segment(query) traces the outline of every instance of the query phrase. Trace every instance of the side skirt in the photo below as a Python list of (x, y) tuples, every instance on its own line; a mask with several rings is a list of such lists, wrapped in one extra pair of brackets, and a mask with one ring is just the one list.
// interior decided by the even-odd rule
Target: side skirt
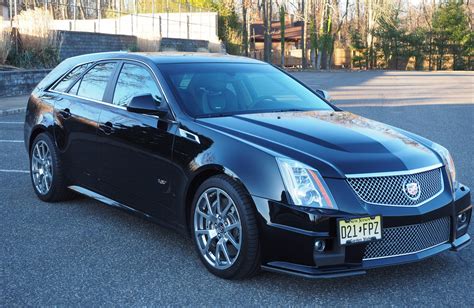
[(105, 204), (113, 207), (117, 207), (124, 210), (131, 212), (138, 215), (143, 216), (149, 219), (153, 219), (153, 217), (142, 212), (134, 209), (116, 201), (104, 196), (85, 188), (79, 186), (73, 185), (74, 186), (69, 186), (68, 188), (76, 192), (86, 196), (92, 198)]
[(95, 192), (83, 187), (75, 185), (72, 185), (67, 187), (78, 193), (86, 196), (101, 202), (112, 207), (118, 208), (134, 215), (145, 219), (162, 226), (168, 228), (172, 229), (180, 233), (186, 234), (186, 232), (182, 230), (174, 224), (169, 224), (157, 219), (152, 216), (125, 205), (119, 202), (114, 200)]

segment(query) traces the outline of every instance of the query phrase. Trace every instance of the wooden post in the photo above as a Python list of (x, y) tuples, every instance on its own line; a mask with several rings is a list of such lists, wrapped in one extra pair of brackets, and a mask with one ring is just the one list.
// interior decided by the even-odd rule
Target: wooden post
[(160, 14), (159, 19), (159, 30), (160, 40), (162, 36), (162, 19)]
[(96, 31), (100, 33), (100, 29), (101, 15), (101, 5), (100, 0), (97, 0), (97, 8), (98, 24), (98, 31)]
[(187, 39), (190, 39), (190, 17), (191, 16), (187, 15)]
[(168, 0), (166, 2), (167, 21), (167, 33), (166, 37), (169, 37), (169, 4)]
[(152, 0), (152, 33), (154, 37), (154, 32), (155, 16), (155, 0)]

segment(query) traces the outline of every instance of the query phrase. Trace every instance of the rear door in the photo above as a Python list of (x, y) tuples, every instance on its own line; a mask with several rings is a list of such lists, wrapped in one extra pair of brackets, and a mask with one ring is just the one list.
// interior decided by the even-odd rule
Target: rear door
[(56, 113), (58, 118), (56, 133), (59, 148), (62, 150), (63, 162), (67, 169), (68, 176), (72, 184), (80, 185), (95, 190), (97, 189), (97, 184), (98, 170), (100, 166), (98, 136), (97, 138), (98, 122), (100, 113), (104, 104), (103, 99), (113, 77), (118, 63), (110, 60), (105, 62), (100, 62), (89, 66), (87, 71), (83, 72), (79, 79), (65, 89), (61, 87), (53, 90), (61, 93), (64, 99), (55, 104)]
[(166, 103), (153, 72), (146, 66), (140, 63), (123, 61), (120, 65), (120, 70), (115, 79), (115, 86), (110, 92), (108, 99), (109, 104), (105, 107), (100, 115), (98, 135), (99, 136), (101, 165), (100, 180), (101, 190), (109, 197), (145, 213), (158, 217), (168, 217), (173, 213), (172, 206), (172, 196), (170, 186), (170, 179), (176, 172), (171, 161), (172, 146), (176, 129), (176, 123), (167, 117), (161, 117), (156, 116), (129, 112), (126, 108), (131, 99), (136, 96), (151, 94), (157, 102)]

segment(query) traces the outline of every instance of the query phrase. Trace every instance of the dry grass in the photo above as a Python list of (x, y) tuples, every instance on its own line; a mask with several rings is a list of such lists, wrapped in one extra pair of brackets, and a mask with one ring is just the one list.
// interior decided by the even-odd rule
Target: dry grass
[(17, 25), (22, 41), (22, 47), (27, 50), (43, 50), (49, 47), (54, 46), (55, 42), (54, 31), (50, 31), (53, 18), (49, 11), (39, 8), (33, 9), (35, 10), (30, 9), (23, 11), (17, 16), (15, 18), (15, 24)]
[(3, 23), (3, 19), (0, 15), (0, 64), (4, 64), (6, 60), (11, 49), (11, 29), (3, 26), (5, 25)]

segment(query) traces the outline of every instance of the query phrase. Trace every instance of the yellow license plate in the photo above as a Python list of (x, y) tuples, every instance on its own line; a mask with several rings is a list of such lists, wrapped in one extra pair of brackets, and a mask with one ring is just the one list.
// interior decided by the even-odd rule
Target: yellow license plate
[(340, 244), (343, 245), (365, 242), (380, 240), (382, 237), (382, 225), (381, 216), (375, 216), (371, 217), (367, 217), (348, 219), (350, 220), (342, 219), (338, 220), (338, 227)]

